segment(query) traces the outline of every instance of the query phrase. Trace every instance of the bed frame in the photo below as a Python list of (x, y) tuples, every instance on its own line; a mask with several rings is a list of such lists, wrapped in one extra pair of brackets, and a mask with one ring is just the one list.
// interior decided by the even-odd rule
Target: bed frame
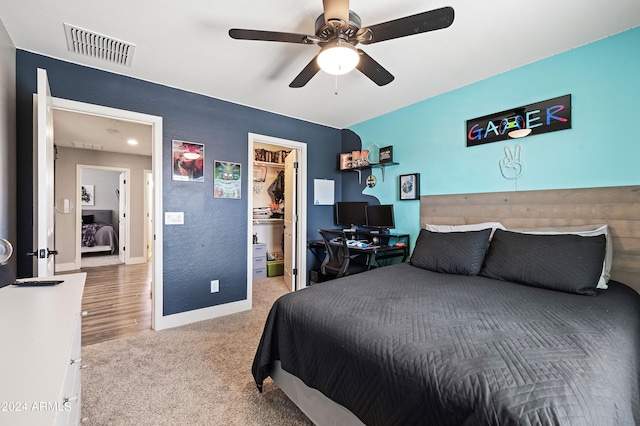
[(494, 221), (498, 221), (508, 228), (522, 228), (598, 224), (608, 224), (612, 238), (613, 256), (611, 279), (621, 282), (640, 292), (640, 186), (593, 188), (504, 192), (449, 195), (421, 196), (420, 204), (420, 226), (424, 227), (425, 223), (458, 225)]
[[(82, 215), (94, 215), (94, 222), (99, 223), (105, 223), (113, 226), (113, 210), (86, 210), (82, 209)], [(89, 247), (81, 246), (81, 254), (92, 253), (100, 253), (105, 252), (105, 254), (111, 254), (111, 247), (108, 245), (95, 245), (97, 246)]]
[[(498, 221), (508, 228), (550, 227), (608, 223), (612, 235), (613, 257), (611, 279), (622, 282), (640, 292), (640, 186), (626, 186), (580, 189), (551, 190), (420, 196), (420, 228), (426, 224), (457, 225)], [(274, 381), (287, 396), (316, 424), (324, 425), (329, 424), (362, 425), (358, 418), (342, 406), (330, 400), (316, 390), (308, 387), (298, 378), (282, 370), (279, 363), (275, 363), (271, 376)]]

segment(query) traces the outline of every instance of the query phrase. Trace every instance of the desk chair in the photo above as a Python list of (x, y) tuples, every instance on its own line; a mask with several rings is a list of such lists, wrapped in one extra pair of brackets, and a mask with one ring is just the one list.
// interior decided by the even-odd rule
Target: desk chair
[(359, 264), (355, 262), (351, 263), (352, 256), (347, 245), (347, 240), (345, 232), (341, 231), (319, 229), (318, 231), (321, 235), (324, 241), (325, 247), (325, 258), (321, 265), (321, 273), (324, 275), (332, 274), (337, 278), (347, 275), (364, 271), (367, 269), (366, 265)]

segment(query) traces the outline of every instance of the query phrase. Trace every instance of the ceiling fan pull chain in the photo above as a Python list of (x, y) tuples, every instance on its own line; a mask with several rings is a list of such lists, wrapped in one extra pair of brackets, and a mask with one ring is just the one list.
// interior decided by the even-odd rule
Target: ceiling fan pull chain
[(337, 95), (338, 95), (338, 75), (335, 75), (335, 89), (334, 94)]

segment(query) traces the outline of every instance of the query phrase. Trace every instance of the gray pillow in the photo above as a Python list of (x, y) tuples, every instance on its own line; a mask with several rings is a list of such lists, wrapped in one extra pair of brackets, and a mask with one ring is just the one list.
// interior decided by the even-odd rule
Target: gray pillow
[(498, 230), (494, 234), (481, 271), (481, 276), (565, 292), (589, 295), (597, 294), (596, 289), (602, 269), (606, 247), (606, 239), (604, 235), (594, 236), (583, 236), (570, 234), (556, 235), (536, 235)]
[(464, 275), (477, 275), (482, 266), (492, 228), (477, 231), (457, 232), (432, 232), (425, 229), (421, 229), (410, 261), (413, 266), (437, 272)]

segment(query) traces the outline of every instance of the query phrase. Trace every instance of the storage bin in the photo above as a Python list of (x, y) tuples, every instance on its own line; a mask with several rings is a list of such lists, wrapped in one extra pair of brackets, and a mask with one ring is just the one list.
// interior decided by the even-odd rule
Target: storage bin
[(271, 261), (267, 261), (267, 276), (270, 277), (280, 276), (284, 274), (284, 260), (273, 260)]

